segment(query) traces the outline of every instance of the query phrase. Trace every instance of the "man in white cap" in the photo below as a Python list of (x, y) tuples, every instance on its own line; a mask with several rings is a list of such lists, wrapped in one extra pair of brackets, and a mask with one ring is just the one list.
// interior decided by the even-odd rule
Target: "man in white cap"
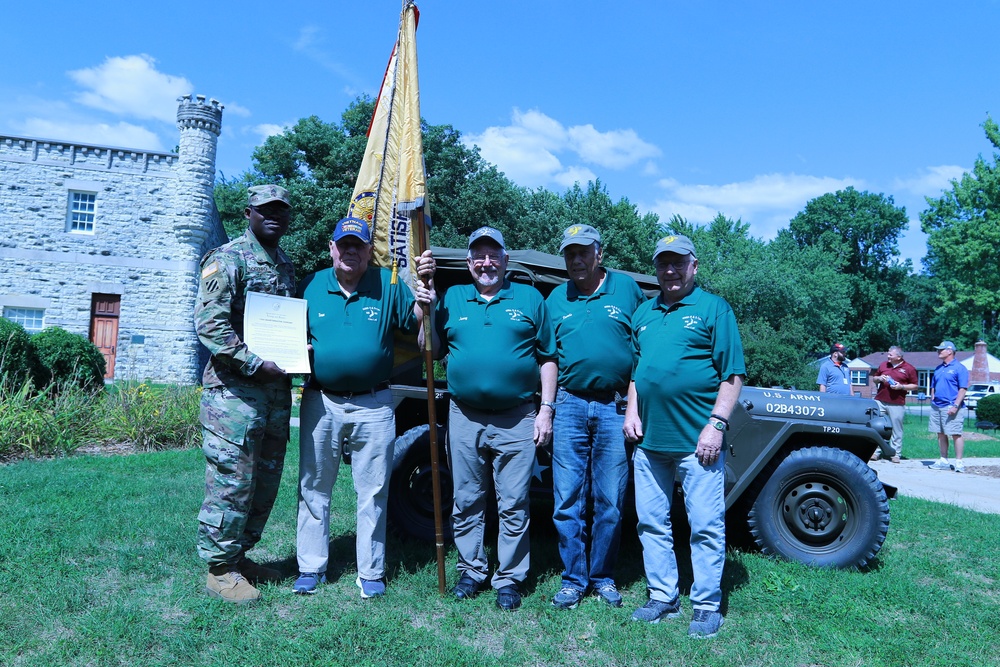
[(963, 457), (964, 453), (963, 420), (960, 412), (969, 383), (968, 370), (955, 359), (956, 348), (953, 342), (946, 340), (934, 348), (941, 362), (936, 368), (931, 379), (930, 395), (931, 401), (931, 412), (928, 424), (928, 430), (937, 434), (940, 459), (929, 467), (936, 470), (949, 470), (953, 468), (948, 459), (949, 446), (948, 435), (952, 437), (955, 447), (955, 456), (954, 471), (961, 473), (965, 471)]

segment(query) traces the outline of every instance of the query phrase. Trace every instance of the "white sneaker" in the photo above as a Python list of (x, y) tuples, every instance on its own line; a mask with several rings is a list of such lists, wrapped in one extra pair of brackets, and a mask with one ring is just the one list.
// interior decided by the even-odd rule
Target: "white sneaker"
[(951, 470), (951, 466), (946, 458), (941, 458), (936, 462), (928, 467), (933, 470)]
[(965, 473), (965, 468), (964, 461), (958, 458), (955, 463), (954, 468), (955, 472), (960, 473)]

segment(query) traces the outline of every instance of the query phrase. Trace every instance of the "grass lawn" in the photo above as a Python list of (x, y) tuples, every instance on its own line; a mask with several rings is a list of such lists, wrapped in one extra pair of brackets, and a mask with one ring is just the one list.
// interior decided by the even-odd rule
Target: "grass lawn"
[[(646, 599), (640, 549), (632, 520), (623, 541), (619, 580), (627, 606), (615, 610), (590, 597), (575, 611), (556, 611), (548, 603), (558, 587), (561, 568), (545, 502), (534, 504), (532, 577), (527, 583), (524, 607), (514, 614), (497, 611), (490, 592), (463, 604), (438, 596), (433, 546), (390, 539), (387, 597), (362, 602), (354, 585), (353, 502), (349, 471), (343, 470), (336, 487), (330, 583), (311, 598), (293, 595), (289, 581), (263, 587), (264, 602), (252, 607), (234, 607), (203, 594), (205, 568), (194, 552), (196, 516), (202, 497), (204, 466), (200, 450), (185, 450), (112, 457), (81, 456), (0, 466), (0, 665), (282, 665), (684, 665), (869, 666), (996, 664), (1000, 650), (997, 622), (1000, 612), (1000, 517), (910, 498), (894, 499), (888, 538), (874, 566), (867, 572), (816, 570), (737, 550), (728, 554), (724, 581), (726, 624), (715, 640), (693, 641), (685, 636), (691, 605), (683, 596), (684, 617), (654, 625), (631, 623), (628, 615)], [(255, 557), (294, 576), (296, 447), (292, 446), (278, 503)], [(908, 426), (903, 452), (913, 457), (937, 455), (921, 438), (916, 417)], [(970, 454), (1000, 456), (997, 440), (969, 445)], [(449, 585), (455, 579), (455, 551), (448, 550)]]

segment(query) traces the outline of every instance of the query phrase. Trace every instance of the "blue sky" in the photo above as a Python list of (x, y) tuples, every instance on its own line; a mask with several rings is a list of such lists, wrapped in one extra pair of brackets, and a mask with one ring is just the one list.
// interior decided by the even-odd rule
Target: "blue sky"
[[(615, 199), (622, 197), (666, 220), (676, 213), (703, 224), (719, 213), (748, 222), (753, 236), (769, 239), (814, 197), (849, 186), (892, 196), (912, 220), (900, 250), (918, 266), (926, 248), (918, 217), (926, 196), (936, 197), (991, 148), (980, 126), (989, 112), (1000, 121), (1000, 73), (994, 48), (1000, 17), (999, 0), (940, 2), (652, 2), (423, 0), (417, 38), (423, 115), (431, 124), (451, 124), (518, 184), (562, 191), (574, 182), (600, 178)], [(217, 167), (229, 177), (248, 169), (253, 148), (267, 136), (309, 114), (334, 122), (357, 94), (376, 94), (398, 27), (400, 0), (265, 3), (252, 0), (236, 4), (200, 2), (142, 3), (107, 0), (99, 4), (57, 0), (6, 6), (4, 38), (0, 41), (0, 133), (168, 151), (177, 144), (175, 97), (190, 92), (217, 98), (226, 106)]]

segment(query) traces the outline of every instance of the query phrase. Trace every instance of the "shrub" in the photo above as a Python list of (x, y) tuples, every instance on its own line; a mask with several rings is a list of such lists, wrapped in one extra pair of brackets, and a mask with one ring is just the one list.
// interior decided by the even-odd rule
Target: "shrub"
[(29, 380), (35, 380), (38, 369), (38, 362), (35, 351), (31, 344), (30, 336), (20, 324), (0, 317), (0, 384), (4, 384), (10, 387), (20, 387)]
[(103, 378), (106, 366), (104, 356), (92, 342), (83, 336), (69, 332), (59, 327), (49, 327), (31, 337), (31, 343), (44, 370), (40, 384), (52, 384), (59, 388), (66, 384), (72, 384), (83, 389), (95, 391), (104, 387)]
[(1000, 424), (1000, 394), (992, 394), (984, 397), (978, 401), (976, 408), (976, 415), (978, 420), (990, 421), (996, 424)]
[(87, 442), (92, 442), (93, 426), (95, 418), (93, 393), (72, 384), (65, 385), (58, 391), (35, 391), (32, 381), (26, 380), (20, 385), (0, 384), (0, 460), (30, 456), (46, 456), (70, 453)]
[(101, 439), (107, 442), (131, 444), (138, 450), (147, 451), (190, 447), (196, 445), (201, 432), (199, 418), (201, 388), (190, 386), (151, 387), (144, 383), (126, 381), (116, 383), (104, 398), (101, 409), (100, 430)]

